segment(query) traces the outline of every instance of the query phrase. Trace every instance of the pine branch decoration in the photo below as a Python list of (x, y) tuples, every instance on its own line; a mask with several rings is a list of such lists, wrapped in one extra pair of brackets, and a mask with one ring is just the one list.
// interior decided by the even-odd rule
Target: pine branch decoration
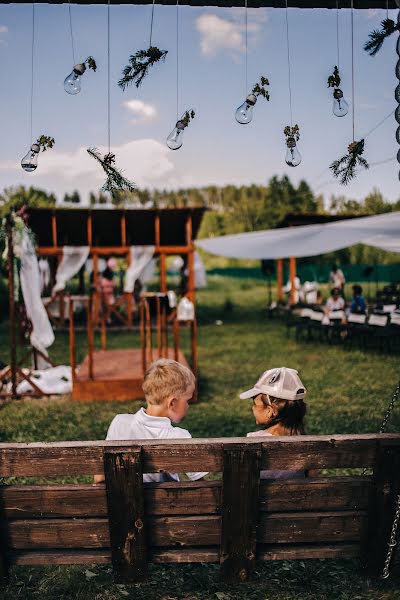
[(340, 178), (341, 185), (347, 185), (356, 175), (356, 168), (360, 166), (366, 169), (369, 169), (369, 164), (362, 156), (364, 150), (365, 140), (363, 139), (359, 141), (353, 141), (348, 147), (348, 154), (333, 162), (330, 167), (335, 177)]
[(284, 134), (287, 142), (289, 139), (290, 138), (294, 138), (296, 142), (297, 141), (299, 140), (300, 136), (300, 131), (299, 127), (296, 123), (294, 126), (286, 126), (284, 129)]
[(124, 177), (121, 171), (118, 170), (115, 166), (115, 156), (113, 153), (109, 153), (102, 156), (97, 148), (90, 148), (86, 150), (102, 167), (106, 175), (106, 180), (101, 189), (102, 191), (110, 193), (113, 197), (122, 191), (129, 191), (131, 192), (135, 190), (135, 184)]
[(53, 137), (47, 136), (42, 134), (37, 140), (36, 144), (41, 148), (42, 152), (44, 152), (48, 149), (50, 149), (54, 147), (55, 141)]
[(253, 94), (257, 97), (261, 95), (262, 96), (269, 102), (270, 96), (268, 88), (269, 84), (269, 80), (266, 77), (262, 76), (260, 78), (260, 82), (257, 82), (254, 86), (252, 90), (252, 94)]
[(92, 56), (89, 56), (84, 62), (85, 66), (87, 66), (87, 68), (92, 69), (95, 73), (97, 69), (97, 64), (95, 60)]
[(328, 88), (330, 87), (334, 88), (335, 87), (339, 87), (341, 82), (339, 71), (337, 66), (335, 66), (334, 69), (333, 74), (328, 77)]
[(381, 48), (383, 44), (385, 39), (395, 32), (399, 30), (399, 25), (396, 25), (392, 19), (386, 19), (381, 22), (382, 30), (373, 30), (369, 35), (369, 39), (364, 45), (364, 50), (369, 53), (370, 56), (375, 56)]
[(180, 120), (183, 125), (184, 129), (185, 128), (189, 125), (190, 121), (194, 119), (195, 115), (195, 113), (193, 109), (189, 111), (186, 111)]
[(148, 74), (149, 68), (161, 60), (164, 61), (168, 52), (169, 51), (162, 51), (158, 48), (154, 46), (150, 46), (147, 50), (140, 50), (129, 57), (129, 64), (123, 69), (122, 76), (118, 83), (119, 86), (124, 92), (127, 87), (133, 83), (135, 84), (138, 89), (144, 78)]

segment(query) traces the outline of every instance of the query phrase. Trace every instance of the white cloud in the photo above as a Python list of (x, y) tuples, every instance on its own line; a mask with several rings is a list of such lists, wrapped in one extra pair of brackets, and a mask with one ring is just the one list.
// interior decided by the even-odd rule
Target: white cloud
[[(195, 24), (197, 30), (200, 34), (200, 48), (203, 56), (211, 57), (216, 55), (220, 51), (226, 51), (236, 57), (245, 50), (245, 25), (243, 16), (242, 14), (240, 20), (230, 20), (222, 18), (215, 14), (207, 13), (198, 17)], [(254, 43), (262, 27), (267, 18), (267, 11), (263, 11), (255, 13), (257, 20), (253, 20), (250, 15), (247, 30), (251, 37), (251, 41)]]
[(0, 25), (0, 34), (4, 33), (8, 33), (8, 27), (4, 25)]
[[(59, 195), (78, 189), (85, 200), (90, 191), (99, 190), (105, 179), (103, 171), (96, 161), (88, 155), (85, 147), (81, 147), (71, 152), (59, 151), (55, 148), (39, 156), (39, 165), (36, 171), (28, 175), (22, 171), (18, 160), (0, 162), (0, 170), (8, 171), (11, 176), (10, 182), (16, 182), (16, 173), (18, 178), (18, 183), (30, 184), (52, 190)], [(138, 187), (158, 187), (166, 185), (176, 180), (175, 166), (171, 159), (171, 152), (165, 145), (154, 139), (147, 138), (130, 141), (122, 145), (111, 147), (116, 156), (116, 165), (128, 179), (133, 180)], [(100, 153), (106, 153), (107, 149), (99, 146)]]
[(130, 123), (135, 124), (151, 121), (156, 119), (158, 115), (157, 110), (153, 105), (145, 103), (141, 100), (133, 99), (123, 102), (123, 106), (127, 108), (130, 112), (134, 114), (136, 118), (132, 119)]

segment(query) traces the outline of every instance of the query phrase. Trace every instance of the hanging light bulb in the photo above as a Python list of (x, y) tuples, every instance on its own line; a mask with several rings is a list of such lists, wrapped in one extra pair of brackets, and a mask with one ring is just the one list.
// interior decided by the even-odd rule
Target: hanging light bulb
[(178, 120), (174, 128), (167, 138), (167, 146), (172, 150), (176, 150), (182, 147), (183, 141), (183, 133), (185, 126), (182, 120)]
[(24, 170), (28, 172), (33, 172), (37, 168), (38, 162), (38, 155), (40, 151), (40, 145), (35, 143), (31, 147), (27, 154), (23, 157), (21, 161), (21, 165)]
[(67, 93), (71, 95), (77, 95), (81, 90), (81, 77), (86, 70), (85, 64), (81, 63), (74, 66), (73, 71), (65, 78), (64, 83), (64, 88)]
[(338, 117), (344, 117), (348, 112), (349, 106), (345, 99), (344, 99), (342, 90), (339, 88), (335, 88), (333, 95), (334, 100), (333, 101), (333, 114)]
[(246, 98), (245, 102), (239, 106), (235, 113), (235, 117), (236, 121), (240, 124), (247, 124), (251, 122), (253, 117), (253, 108), (257, 101), (257, 97), (253, 94), (249, 94)]
[(300, 152), (298, 151), (296, 141), (294, 137), (290, 136), (286, 141), (287, 147), (287, 151), (285, 161), (288, 166), (294, 167), (298, 166), (301, 162), (302, 158)]

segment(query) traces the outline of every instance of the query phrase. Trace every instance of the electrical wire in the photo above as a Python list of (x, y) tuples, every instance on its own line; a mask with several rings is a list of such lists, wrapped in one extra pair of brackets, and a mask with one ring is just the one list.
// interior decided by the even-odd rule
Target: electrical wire
[(30, 102), (30, 135), (29, 146), (31, 146), (33, 141), (33, 107), (34, 85), (34, 55), (35, 33), (35, 1), (32, 4), (32, 31), (31, 54), (31, 79)]
[(74, 40), (73, 33), (72, 20), (71, 1), (69, 0), (68, 5), (69, 16), (70, 32), (71, 41), (72, 55), (73, 65), (75, 65), (75, 55)]
[(107, 108), (108, 118), (107, 116), (108, 124), (107, 122), (108, 128), (108, 153), (110, 153), (111, 143), (111, 122), (110, 99), (110, 0), (108, 0), (107, 9)]
[(339, 33), (339, 0), (336, 0), (336, 31), (337, 51), (337, 67), (340, 72), (340, 54)]
[(153, 0), (152, 6), (151, 17), (150, 34), (149, 47), (152, 47), (152, 42), (153, 24), (154, 16), (155, 0)]
[(352, 141), (355, 141), (355, 94), (354, 87), (355, 89), (354, 82), (354, 15), (353, 0), (351, 0), (351, 62), (352, 84)]
[(245, 97), (247, 97), (248, 93), (248, 4), (247, 0), (245, 0)]
[(289, 94), (290, 116), (290, 120), (291, 128), (293, 125), (292, 103), (292, 99), (291, 76), (290, 55), (289, 34), (288, 11), (288, 1), (286, 0), (285, 4), (286, 6), (285, 17), (286, 15), (286, 27), (287, 49), (287, 54), (288, 72)]
[(394, 109), (375, 126), (370, 130), (368, 131), (366, 135), (364, 135), (362, 139), (365, 139), (370, 135), (377, 129), (393, 115), (395, 111), (395, 109)]
[(176, 9), (176, 121), (178, 121), (179, 117), (179, 60), (179, 0), (177, 0)]

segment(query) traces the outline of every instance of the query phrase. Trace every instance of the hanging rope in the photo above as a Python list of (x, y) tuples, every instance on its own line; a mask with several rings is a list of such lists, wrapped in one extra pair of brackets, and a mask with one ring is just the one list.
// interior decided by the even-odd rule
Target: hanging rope
[(34, 54), (35, 32), (35, 4), (33, 1), (32, 8), (32, 32), (31, 55), (31, 79), (30, 102), (30, 133), (29, 146), (31, 146), (33, 139), (33, 106), (34, 84)]
[(363, 139), (365, 139), (375, 131), (385, 122), (394, 114), (395, 110), (393, 110), (376, 125), (363, 136)]
[(177, 0), (176, 19), (176, 44), (177, 44), (176, 63), (177, 76), (176, 80), (176, 117), (178, 121), (179, 109), (179, 0)]
[[(398, 82), (395, 95), (398, 104), (395, 113), (395, 118), (398, 124), (396, 135), (396, 140), (400, 145), (400, 30), (399, 32), (398, 38), (396, 46), (396, 51), (398, 56), (395, 71)], [(400, 28), (400, 9), (397, 15), (397, 24)], [(400, 164), (400, 154), (398, 153), (397, 157)], [(400, 178), (400, 171), (399, 173), (399, 180)]]
[(285, 5), (286, 3), (286, 9), (285, 13), (286, 17), (286, 26), (287, 48), (287, 55), (288, 71), (289, 93), (290, 116), (291, 128), (293, 125), (292, 104), (292, 100), (291, 77), (290, 55), (289, 34), (288, 11), (288, 1), (286, 0)]
[(110, 153), (111, 141), (111, 129), (110, 96), (110, 0), (108, 0), (107, 9), (107, 99), (108, 121), (108, 154)]
[(245, 0), (245, 98), (248, 94), (248, 7), (247, 0)]
[(340, 54), (339, 33), (339, 0), (336, 0), (336, 31), (337, 51), (337, 65), (339, 72), (340, 70)]
[(351, 62), (352, 84), (352, 141), (355, 141), (355, 103), (354, 80), (354, 17), (353, 0), (351, 0)]
[(68, 7), (69, 15), (70, 33), (71, 41), (72, 55), (73, 65), (75, 65), (75, 56), (74, 39), (73, 35), (72, 18), (71, 1), (69, 0)]
[(154, 16), (155, 0), (153, 0), (152, 6), (151, 17), (150, 34), (149, 47), (152, 47), (152, 42), (153, 24)]

